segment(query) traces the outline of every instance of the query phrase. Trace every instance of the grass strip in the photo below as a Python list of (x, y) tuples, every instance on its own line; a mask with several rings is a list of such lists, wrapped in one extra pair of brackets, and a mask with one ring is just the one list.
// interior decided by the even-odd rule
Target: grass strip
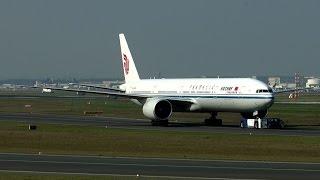
[(320, 162), (320, 137), (291, 136), (289, 137), (285, 136), (237, 134), (230, 134), (203, 132), (186, 132), (164, 131), (140, 130), (117, 129), (88, 126), (62, 125), (38, 124), (38, 129), (34, 131), (29, 131), (26, 124), (13, 122), (0, 122), (0, 152), (7, 152), (36, 153), (41, 152), (45, 154), (69, 154), (90, 155), (113, 156), (152, 157), (186, 158), (207, 159), (253, 160), (280, 161)]

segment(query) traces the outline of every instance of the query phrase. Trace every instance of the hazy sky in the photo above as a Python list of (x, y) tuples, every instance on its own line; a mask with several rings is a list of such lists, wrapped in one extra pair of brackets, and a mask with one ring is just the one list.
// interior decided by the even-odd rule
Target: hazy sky
[(147, 78), (160, 73), (166, 77), (191, 77), (225, 75), (240, 76), (263, 75), (284, 75), (298, 73), (320, 76), (320, 1), (305, 0), (187, 0), (81, 0), (0, 0), (0, 79), (15, 78), (43, 78), (47, 77), (66, 78), (122, 78), (118, 33), (125, 33), (141, 77)]

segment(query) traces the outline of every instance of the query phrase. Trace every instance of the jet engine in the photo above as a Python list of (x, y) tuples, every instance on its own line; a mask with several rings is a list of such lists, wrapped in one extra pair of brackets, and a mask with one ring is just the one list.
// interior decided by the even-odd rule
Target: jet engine
[(153, 99), (148, 99), (144, 105), (143, 106), (143, 114), (150, 119), (155, 121), (168, 120), (172, 113), (172, 107), (171, 103), (167, 100), (162, 99), (152, 98)]

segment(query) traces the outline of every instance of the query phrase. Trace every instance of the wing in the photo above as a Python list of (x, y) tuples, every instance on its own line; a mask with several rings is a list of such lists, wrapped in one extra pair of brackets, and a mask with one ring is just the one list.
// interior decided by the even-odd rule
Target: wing
[(156, 96), (137, 94), (129, 94), (121, 92), (101, 91), (84, 90), (80, 89), (69, 89), (65, 88), (49, 87), (45, 87), (45, 89), (57, 90), (61, 91), (76, 92), (95, 94), (112, 96), (121, 97), (131, 99), (136, 99), (139, 101), (144, 103), (148, 98), (158, 98), (162, 99), (167, 100), (171, 103), (175, 112), (184, 111), (195, 111), (199, 109), (200, 108), (196, 100), (197, 99), (190, 98), (163, 96)]
[(182, 112), (191, 111), (195, 111), (200, 109), (200, 107), (197, 102), (196, 99), (190, 98), (178, 98), (166, 97), (162, 97), (163, 99), (168, 100), (172, 105), (174, 113), (175, 112)]
[(72, 85), (77, 85), (85, 87), (90, 87), (100, 89), (108, 90), (120, 92), (126, 92), (120, 89), (107, 87), (98, 86), (87, 84), (83, 84), (69, 83)]
[(102, 91), (94, 91), (90, 90), (74, 89), (63, 88), (51, 87), (45, 87), (44, 89), (58, 90), (60, 91), (77, 92), (95, 94), (105, 95), (114, 96), (129, 98), (139, 99), (143, 98), (147, 98), (150, 96), (146, 96), (139, 94), (128, 94), (121, 92)]

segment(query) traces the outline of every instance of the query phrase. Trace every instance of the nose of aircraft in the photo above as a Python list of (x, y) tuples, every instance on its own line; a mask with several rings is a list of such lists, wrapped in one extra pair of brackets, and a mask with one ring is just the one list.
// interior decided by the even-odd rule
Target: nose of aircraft
[(266, 101), (266, 105), (267, 107), (271, 107), (273, 105), (274, 101), (274, 93), (270, 93), (270, 98)]

